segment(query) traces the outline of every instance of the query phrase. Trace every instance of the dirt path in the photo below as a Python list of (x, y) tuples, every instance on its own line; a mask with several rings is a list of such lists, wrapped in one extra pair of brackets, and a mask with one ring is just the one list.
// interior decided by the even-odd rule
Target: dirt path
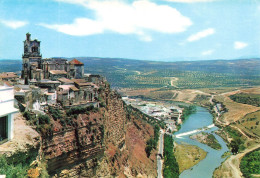
[(240, 170), (240, 161), (245, 155), (246, 154), (250, 152), (259, 148), (260, 148), (260, 145), (259, 144), (249, 149), (247, 149), (240, 153), (236, 155), (233, 155), (228, 159), (224, 162), (224, 165), (230, 168), (230, 172), (231, 171), (233, 176), (232, 177), (238, 178), (242, 177), (242, 174)]
[(230, 127), (232, 127), (237, 130), (248, 139), (251, 140), (253, 140), (245, 134), (241, 129), (233, 125), (230, 125)]
[(10, 154), (16, 151), (17, 150), (22, 150), (26, 149), (28, 145), (34, 146), (38, 144), (39, 142), (40, 137), (38, 133), (36, 131), (26, 124), (26, 122), (22, 116), (21, 113), (16, 113), (14, 117), (14, 127), (13, 125), (14, 133), (14, 138), (11, 140), (1, 145), (0, 146), (0, 154), (1, 154), (5, 153)]
[(174, 82), (178, 81), (180, 79), (176, 77), (171, 77), (171, 86), (178, 88), (175, 84), (174, 86)]

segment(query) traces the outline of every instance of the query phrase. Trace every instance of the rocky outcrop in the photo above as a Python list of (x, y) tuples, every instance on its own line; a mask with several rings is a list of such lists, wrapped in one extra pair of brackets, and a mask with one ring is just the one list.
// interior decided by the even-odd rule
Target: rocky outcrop
[(132, 177), (143, 176), (156, 177), (156, 161), (155, 150), (148, 159), (145, 152), (146, 140), (153, 136), (153, 127), (146, 122), (143, 115), (139, 112), (137, 112), (126, 106), (118, 93), (110, 90), (107, 84), (103, 89), (100, 89), (99, 94), (103, 103), (104, 107), (90, 111), (86, 113), (73, 116), (68, 124), (63, 125), (58, 121), (52, 121), (54, 130), (52, 135), (42, 139), (42, 151), (47, 162), (49, 175), (56, 177), (109, 177), (113, 176), (126, 177)]

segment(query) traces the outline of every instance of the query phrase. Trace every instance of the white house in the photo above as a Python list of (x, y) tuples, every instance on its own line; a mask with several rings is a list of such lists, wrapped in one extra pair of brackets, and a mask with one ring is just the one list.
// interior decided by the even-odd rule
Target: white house
[(0, 144), (13, 138), (13, 121), (14, 113), (18, 112), (18, 110), (14, 108), (14, 92), (13, 87), (12, 87), (5, 85), (0, 85)]

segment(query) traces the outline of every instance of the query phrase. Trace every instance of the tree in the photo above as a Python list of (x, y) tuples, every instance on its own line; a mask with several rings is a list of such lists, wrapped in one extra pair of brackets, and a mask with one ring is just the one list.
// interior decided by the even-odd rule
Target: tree
[(237, 154), (239, 149), (239, 145), (238, 142), (234, 141), (233, 139), (230, 144), (231, 150), (231, 151), (233, 154)]

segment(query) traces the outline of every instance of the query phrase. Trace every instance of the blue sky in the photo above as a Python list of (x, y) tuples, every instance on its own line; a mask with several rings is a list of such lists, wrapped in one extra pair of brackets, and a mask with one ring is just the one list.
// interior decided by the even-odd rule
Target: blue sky
[(75, 57), (84, 56), (107, 57), (113, 57), (150, 60), (195, 60), (218, 59), (231, 59), (253, 57), (260, 57), (260, 0), (140, 0), (133, 1), (127, 0), (37, 0), (0, 0), (0, 59), (21, 59), (23, 51), (23, 41), (27, 32), (32, 33), (32, 39), (36, 38), (41, 41), (41, 51), (43, 58), (56, 57)]

